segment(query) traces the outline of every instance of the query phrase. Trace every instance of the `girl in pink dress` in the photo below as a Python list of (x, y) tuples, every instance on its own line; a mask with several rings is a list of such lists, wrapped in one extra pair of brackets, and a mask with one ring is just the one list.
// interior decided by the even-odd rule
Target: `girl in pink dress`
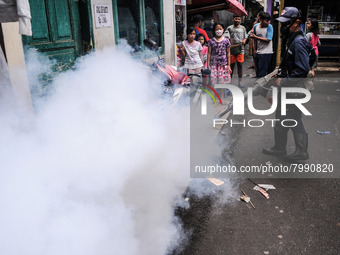
[(207, 62), (208, 48), (209, 47), (205, 46), (206, 42), (205, 40), (205, 36), (202, 34), (198, 34), (196, 37), (198, 42), (201, 43), (201, 44), (203, 48), (201, 51), (203, 58), (204, 69), (205, 68), (207, 68)]

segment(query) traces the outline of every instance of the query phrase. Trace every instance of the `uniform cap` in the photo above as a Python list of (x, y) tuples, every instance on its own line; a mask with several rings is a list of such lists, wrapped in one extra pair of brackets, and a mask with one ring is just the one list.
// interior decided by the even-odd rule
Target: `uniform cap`
[(296, 19), (300, 18), (300, 12), (297, 8), (293, 7), (285, 7), (281, 14), (281, 16), (275, 20), (277, 20), (283, 23), (291, 20), (292, 19)]

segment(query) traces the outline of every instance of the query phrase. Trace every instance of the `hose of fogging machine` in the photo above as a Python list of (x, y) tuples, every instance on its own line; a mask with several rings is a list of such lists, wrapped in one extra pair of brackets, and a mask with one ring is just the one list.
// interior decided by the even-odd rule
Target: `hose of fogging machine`
[[(233, 98), (228, 105), (228, 106), (215, 116), (215, 117), (220, 118), (222, 117), (226, 114), (233, 109)], [(275, 70), (266, 76), (265, 77), (265, 78), (269, 76), (271, 78), (278, 73), (278, 69), (275, 69)], [(266, 90), (271, 90), (271, 87), (268, 88), (263, 85), (259, 85), (259, 87), (261, 87)], [(244, 93), (244, 100), (246, 100), (248, 95), (247, 90)], [(270, 80), (266, 80), (266, 85), (269, 81)], [(258, 82), (257, 80), (256, 83)], [(255, 87), (254, 85), (253, 87)]]
[[(226, 114), (233, 109), (233, 98), (229, 103), (227, 107), (221, 111), (214, 117), (219, 118), (220, 118), (224, 116)], [(244, 100), (248, 99), (247, 98), (247, 91), (246, 91), (242, 94), (244, 94)]]

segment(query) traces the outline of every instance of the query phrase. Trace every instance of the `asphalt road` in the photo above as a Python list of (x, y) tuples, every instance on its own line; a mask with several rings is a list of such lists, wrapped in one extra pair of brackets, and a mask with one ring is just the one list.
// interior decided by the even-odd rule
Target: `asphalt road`
[[(257, 191), (253, 190), (254, 184), (247, 179), (232, 180), (232, 189), (239, 195), (231, 197), (227, 203), (220, 203), (219, 196), (230, 196), (230, 194), (219, 192), (217, 187), (210, 183), (211, 190), (217, 189), (213, 196), (198, 197), (189, 195), (191, 208), (177, 211), (183, 222), (183, 227), (189, 238), (172, 254), (205, 255), (222, 254), (226, 255), (285, 254), (312, 254), (333, 255), (340, 254), (340, 178), (324, 178), (328, 175), (322, 175), (323, 178), (299, 178), (303, 175), (288, 176), (291, 178), (277, 178), (272, 174), (265, 174), (259, 179), (252, 179), (257, 183), (273, 184), (277, 189), (269, 191), (270, 198), (266, 199), (262, 194)], [(312, 93), (312, 99), (306, 106), (313, 116), (304, 118), (304, 123), (309, 136), (309, 149), (310, 159), (305, 163), (312, 164), (333, 164), (336, 175), (340, 173), (339, 141), (340, 119), (340, 72), (318, 74), (319, 80), (315, 82), (315, 89)], [(271, 165), (285, 164), (282, 159), (262, 154), (262, 148), (273, 146), (273, 130), (269, 124), (261, 128), (229, 128), (229, 134), (225, 139), (233, 140), (231, 147), (224, 150), (225, 156), (231, 156), (233, 164), (237, 166), (246, 165), (260, 165), (270, 161)], [(249, 195), (256, 209), (251, 208), (247, 203), (238, 200), (242, 189)], [(263, 98), (256, 98), (256, 106), (265, 108), (269, 106)], [(295, 150), (291, 131), (289, 134), (288, 151)], [(327, 135), (319, 135), (316, 130), (332, 132)], [(244, 119), (255, 117), (248, 111)], [(320, 177), (311, 174), (310, 177)]]

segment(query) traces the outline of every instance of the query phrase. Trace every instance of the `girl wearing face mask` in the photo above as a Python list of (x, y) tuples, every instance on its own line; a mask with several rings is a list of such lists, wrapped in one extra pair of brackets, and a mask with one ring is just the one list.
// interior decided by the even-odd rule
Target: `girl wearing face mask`
[(231, 83), (231, 79), (230, 56), (230, 48), (231, 44), (229, 40), (223, 36), (224, 28), (222, 23), (216, 22), (213, 26), (213, 32), (214, 38), (210, 39), (208, 43), (208, 49), (207, 66), (211, 71), (211, 80), (213, 84), (224, 84)]
[(200, 73), (202, 68), (203, 68), (203, 59), (201, 51), (202, 51), (202, 45), (198, 42), (194, 40), (196, 36), (195, 28), (191, 27), (190, 26), (187, 30), (187, 40), (183, 41), (183, 42), (180, 47), (181, 53), (185, 58), (185, 62), (184, 67), (188, 69), (188, 74), (196, 74)]

